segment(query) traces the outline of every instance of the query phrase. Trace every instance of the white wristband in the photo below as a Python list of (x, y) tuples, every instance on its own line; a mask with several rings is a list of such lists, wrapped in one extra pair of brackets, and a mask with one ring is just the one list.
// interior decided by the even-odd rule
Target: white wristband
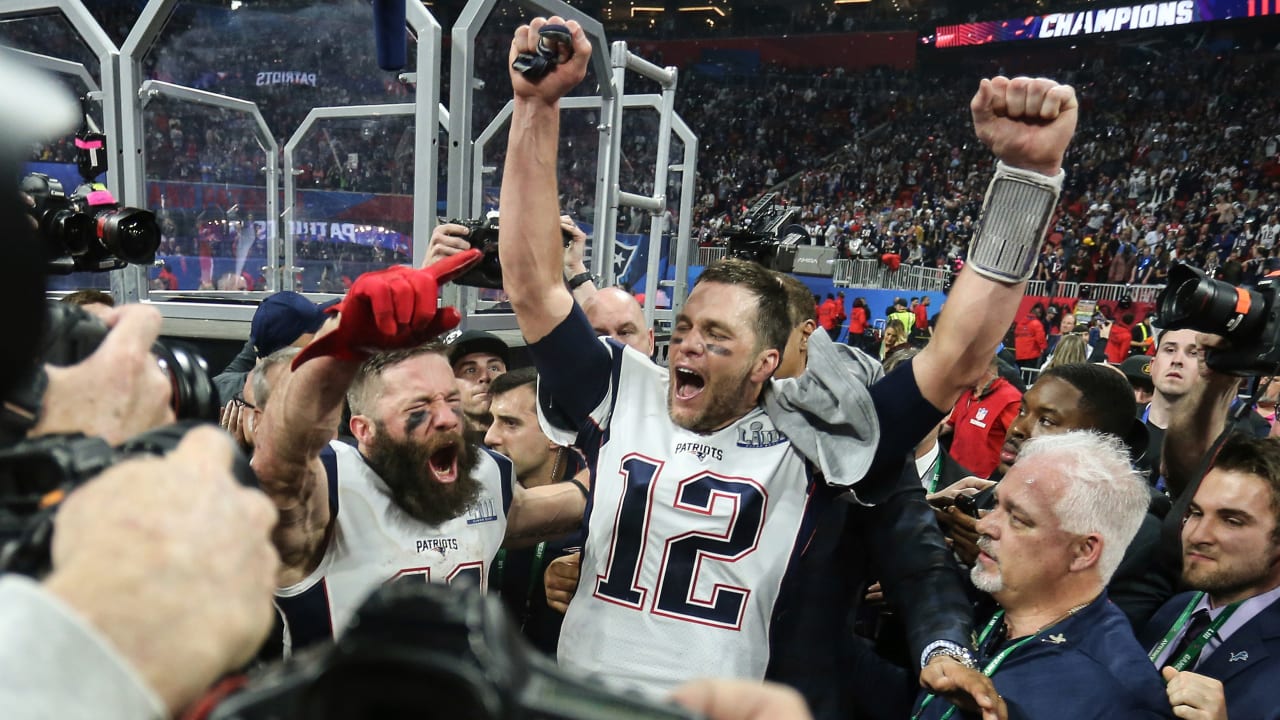
[(1066, 174), (1061, 170), (1053, 177), (1008, 166), (998, 161), (995, 173), (988, 188), (979, 218), (979, 227), (971, 244), (967, 264), (980, 274), (998, 282), (1011, 283), (1025, 282), (1033, 274), (1040, 248), (1052, 218)]

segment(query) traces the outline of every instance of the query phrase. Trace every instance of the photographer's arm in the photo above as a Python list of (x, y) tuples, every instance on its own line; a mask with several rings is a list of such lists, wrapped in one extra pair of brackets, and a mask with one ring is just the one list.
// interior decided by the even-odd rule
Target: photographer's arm
[(267, 538), (276, 513), (261, 493), (239, 486), (231, 474), (233, 443), (220, 431), (205, 427), (191, 431), (168, 457), (131, 460), (115, 466), (71, 494), (58, 511), (52, 549), (53, 571), (39, 588), (13, 577), (0, 582), (6, 612), (0, 614), (0, 704), (9, 719), (58, 717), (151, 718), (176, 714), (223, 674), (247, 663), (265, 638), (275, 615), (270, 598), (279, 561)]
[(150, 350), (160, 333), (162, 318), (157, 310), (140, 305), (127, 305), (104, 313), (103, 320), (111, 328), (100, 346), (84, 361), (69, 367), (46, 367), (48, 383), (43, 399), (40, 418), (28, 434), (32, 436), (75, 433), (99, 437), (114, 445), (143, 432), (175, 421), (170, 405), (171, 386)]
[(509, 71), (514, 93), (514, 105), (500, 197), (501, 216), (499, 249), (505, 288), (525, 339), (532, 344), (547, 335), (568, 315), (575, 301), (564, 283), (564, 249), (562, 241), (556, 169), (560, 122), (558, 101), (583, 79), (592, 47), (578, 23), (553, 17), (548, 20), (537, 18), (516, 30), (507, 63), (523, 52), (535, 52), (539, 29), (548, 23), (568, 25), (572, 36), (574, 56), (534, 83), (515, 70)]
[[(965, 389), (975, 384), (988, 365), (1013, 318), (1025, 288), (1025, 282), (1001, 282), (976, 272), (971, 260), (961, 272), (947, 300), (947, 306), (927, 347), (914, 359), (913, 368), (922, 395), (941, 411), (949, 411)], [(1077, 102), (1073, 88), (1044, 79), (998, 77), (982, 81), (970, 104), (976, 135), (1005, 165), (1050, 177), (1057, 176), (1077, 122)], [(1018, 241), (1026, 244), (1026, 253), (1037, 253), (1042, 236), (1009, 239), (988, 236), (988, 224), (999, 214), (1021, 209), (997, 205), (1000, 201), (991, 196), (983, 206), (983, 227), (973, 240), (974, 248), (990, 243)]]
[(1203, 358), (1205, 349), (1219, 346), (1222, 342), (1218, 336), (1197, 334), (1197, 342), (1202, 350), (1198, 378), (1186, 395), (1171, 407), (1163, 448), (1163, 471), (1169, 493), (1176, 499), (1195, 481), (1205, 459), (1229, 424), (1230, 406), (1235, 396), (1239, 378), (1212, 371)]
[(467, 238), (469, 231), (466, 226), (454, 223), (441, 223), (435, 227), (430, 238), (425, 259), (424, 266), (429, 266), (439, 261), (470, 249), (471, 245)]
[[(331, 519), (325, 472), (319, 457), (322, 450), (334, 437), (340, 423), (345, 395), (360, 365), (360, 361), (321, 356), (304, 363), (295, 370), (287, 368), (280, 375), (255, 434), (256, 445), (252, 464), (264, 491), (276, 505), (280, 518), (272, 537), (283, 562), (281, 586), (299, 581), (318, 565), (324, 551), (323, 540)], [(335, 328), (338, 321), (336, 316), (328, 321), (312, 342), (316, 342)]]

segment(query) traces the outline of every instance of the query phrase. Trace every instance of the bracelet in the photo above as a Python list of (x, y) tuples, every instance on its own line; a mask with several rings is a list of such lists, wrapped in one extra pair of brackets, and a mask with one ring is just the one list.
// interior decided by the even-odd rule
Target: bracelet
[(972, 654), (965, 648), (951, 641), (945, 640), (940, 640), (932, 643), (925, 648), (921, 656), (921, 669), (928, 665), (930, 661), (936, 657), (944, 655), (952, 658), (965, 667), (971, 669), (976, 669), (977, 664)]
[(1053, 177), (1009, 166), (999, 161), (995, 173), (988, 187), (967, 262), (980, 274), (998, 282), (1011, 283), (1025, 282), (1033, 274), (1042, 244), (1053, 216), (1066, 174), (1061, 170)]
[(567, 283), (570, 290), (575, 290), (582, 285), (589, 281), (595, 284), (595, 279), (593, 274), (589, 272), (582, 272), (568, 279)]
[(560, 482), (569, 483), (577, 487), (585, 499), (589, 499), (589, 491), (581, 482), (574, 477), (568, 477)]

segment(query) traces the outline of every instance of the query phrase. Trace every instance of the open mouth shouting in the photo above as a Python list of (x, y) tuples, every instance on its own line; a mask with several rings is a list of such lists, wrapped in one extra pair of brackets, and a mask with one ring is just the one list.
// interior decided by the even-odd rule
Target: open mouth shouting
[(434, 448), (428, 458), (428, 466), (435, 480), (441, 483), (454, 483), (458, 477), (458, 461), (461, 449), (456, 440), (451, 437), (444, 438), (440, 447)]
[(673, 372), (672, 381), (674, 385), (674, 396), (676, 400), (684, 402), (691, 401), (703, 392), (706, 386), (706, 379), (699, 373), (686, 367), (676, 367)]

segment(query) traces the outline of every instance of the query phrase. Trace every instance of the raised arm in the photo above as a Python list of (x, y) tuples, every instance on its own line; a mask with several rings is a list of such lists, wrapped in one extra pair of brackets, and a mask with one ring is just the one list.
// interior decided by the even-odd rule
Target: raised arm
[[(334, 438), (340, 424), (345, 394), (359, 367), (359, 359), (341, 359), (326, 356), (317, 358), (293, 370), (285, 368), (279, 377), (255, 435), (256, 444), (252, 464), (264, 491), (276, 506), (280, 516), (272, 537), (282, 560), (282, 584), (291, 584), (303, 578), (315, 568), (323, 554), (322, 542), (331, 519), (325, 472), (320, 459), (321, 450)], [(334, 317), (321, 329), (313, 343), (334, 331), (338, 322)]]
[(522, 52), (535, 52), (540, 29), (549, 23), (568, 26), (572, 36), (572, 50), (561, 48), (562, 63), (552, 65), (551, 71), (534, 83), (515, 70), (510, 71), (515, 100), (500, 196), (501, 219), (499, 248), (505, 288), (525, 339), (532, 344), (543, 338), (567, 316), (575, 301), (564, 283), (564, 249), (562, 244), (556, 169), (559, 137), (559, 100), (584, 78), (592, 47), (578, 23), (553, 16), (549, 19), (535, 18), (530, 24), (517, 29), (510, 49), (509, 64)]
[(996, 348), (1011, 323), (1035, 262), (1060, 189), (1062, 160), (1077, 123), (1077, 102), (1073, 88), (1044, 79), (998, 77), (983, 81), (970, 104), (976, 135), (1006, 167), (998, 169), (996, 182), (988, 192), (977, 232), (971, 244), (968, 261), (955, 283), (929, 345), (914, 359), (913, 367), (921, 393), (939, 410), (949, 411), (964, 389), (973, 385), (990, 362)]
[(373, 352), (415, 346), (456, 326), (461, 318), (453, 308), (438, 309), (438, 287), (479, 259), (479, 251), (469, 250), (438, 261), (423, 269), (396, 267), (360, 275), (341, 304), (337, 314), (297, 356), (290, 371), (283, 372), (255, 436), (256, 448), (252, 463), (264, 490), (278, 508), (280, 520), (273, 537), (282, 560), (281, 584), (300, 581), (318, 565), (324, 550), (322, 542), (331, 521), (326, 479), (319, 454), (338, 430), (344, 397), (362, 361)]

